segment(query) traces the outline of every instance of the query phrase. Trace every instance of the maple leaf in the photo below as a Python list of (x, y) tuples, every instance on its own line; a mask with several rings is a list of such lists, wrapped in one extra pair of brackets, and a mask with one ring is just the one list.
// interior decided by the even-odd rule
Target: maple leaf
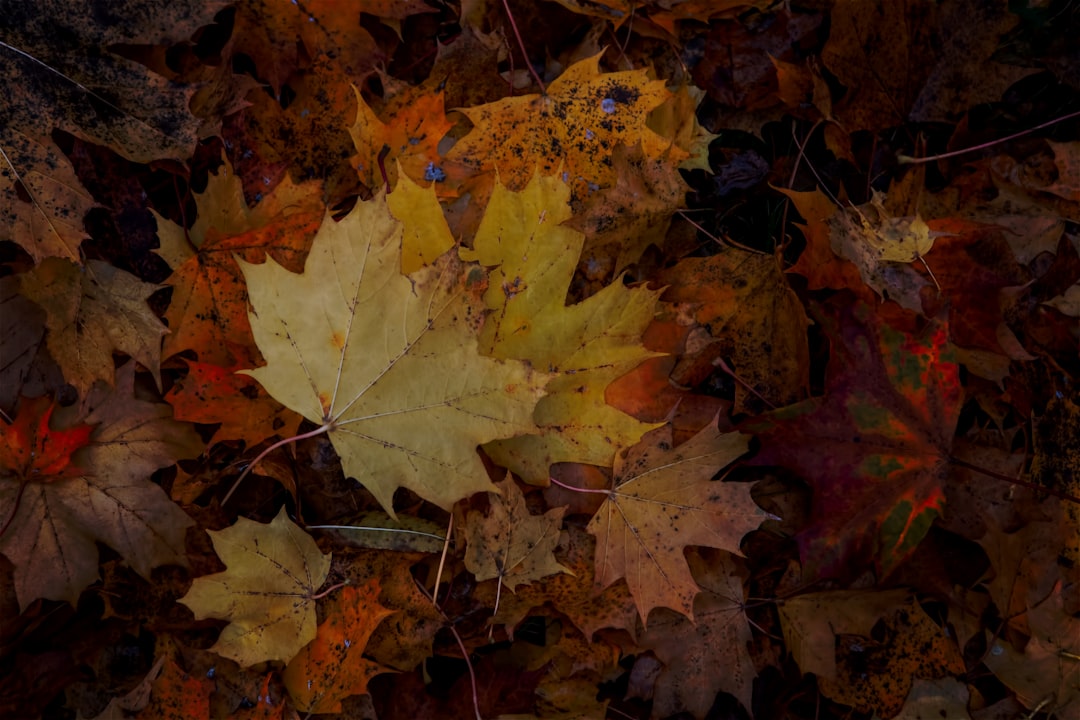
[(508, 97), (490, 104), (459, 109), (474, 125), (473, 130), (454, 145), (446, 155), (446, 172), (453, 179), (459, 179), (468, 173), (485, 173), (498, 168), (499, 178), (511, 190), (520, 190), (527, 185), (535, 173), (551, 175), (562, 166), (566, 177), (577, 187), (591, 183), (609, 187), (616, 179), (609, 158), (616, 146), (640, 143), (646, 158), (657, 158), (668, 152), (677, 161), (686, 155), (646, 125), (647, 114), (670, 97), (662, 81), (649, 80), (645, 69), (601, 74), (598, 54), (574, 64), (548, 86), (546, 94)]
[(363, 652), (386, 668), (402, 672), (409, 672), (431, 655), (433, 639), (438, 631), (444, 627), (444, 617), (427, 595), (421, 592), (410, 568), (424, 557), (418, 553), (360, 550), (347, 547), (338, 552), (338, 559), (347, 570), (347, 579), (353, 585), (364, 585), (372, 581), (380, 586), (379, 604), (394, 611), (385, 621), (377, 624)]
[(786, 646), (803, 673), (812, 673), (821, 679), (835, 681), (837, 677), (836, 650), (836, 636), (842, 634), (869, 637), (874, 626), (888, 611), (904, 602), (911, 595), (906, 589), (895, 589), (886, 591), (848, 590), (811, 593), (787, 599), (778, 606)]
[(654, 704), (656, 715), (666, 717), (688, 711), (695, 717), (706, 717), (718, 692), (731, 692), (747, 709), (751, 708), (753, 682), (757, 674), (747, 648), (751, 638), (750, 626), (742, 609), (743, 586), (733, 558), (727, 553), (690, 552), (688, 556), (689, 565), (702, 590), (694, 600), (693, 622), (670, 610), (659, 610), (653, 617), (639, 643), (641, 647), (651, 649), (667, 667), (658, 678)]
[(496, 578), (513, 592), (521, 584), (529, 583), (549, 575), (571, 571), (556, 561), (553, 553), (560, 541), (560, 534), (565, 508), (554, 508), (540, 516), (529, 513), (522, 493), (509, 474), (505, 480), (496, 484), (498, 493), (489, 493), (489, 507), (487, 512), (469, 511), (466, 515), (464, 525), (467, 544), (464, 560), (466, 567), (480, 581)]
[(711, 481), (713, 476), (747, 451), (750, 437), (737, 433), (720, 433), (715, 421), (689, 440), (673, 449), (670, 425), (646, 433), (640, 442), (614, 461), (612, 489), (586, 529), (597, 538), (595, 586), (604, 588), (620, 578), (625, 578), (642, 620), (646, 623), (652, 608), (664, 606), (693, 618), (693, 602), (699, 591), (682, 552), (688, 544), (718, 548), (741, 555), (739, 544), (743, 535), (757, 527), (766, 514), (752, 502), (749, 485)]
[[(594, 586), (595, 539), (582, 528), (570, 523), (564, 530), (565, 540), (555, 558), (566, 571), (546, 578), (543, 583), (534, 583), (518, 589), (513, 595), (502, 597), (491, 622), (506, 624), (508, 635), (513, 639), (514, 629), (534, 607), (549, 603), (572, 622), (590, 642), (597, 630), (608, 627), (625, 629), (632, 637), (636, 635), (638, 611), (625, 583), (616, 583), (597, 593)], [(483, 596), (488, 586), (479, 586), (477, 593), (493, 606), (494, 599)]]
[(345, 474), (360, 481), (392, 515), (394, 489), (403, 486), (447, 510), (459, 499), (490, 488), (476, 445), (536, 429), (529, 418), (548, 378), (519, 364), (479, 356), (474, 334), (479, 315), (460, 286), (461, 273), (452, 254), (408, 277), (399, 274), (402, 226), (388, 213), (384, 194), (371, 201), (359, 204), (339, 223), (327, 217), (314, 240), (303, 275), (292, 274), (271, 259), (261, 266), (240, 261), (252, 303), (251, 327), (268, 365), (249, 372), (274, 398), (324, 428), (341, 458)]
[[(1080, 652), (1080, 621), (1068, 613), (1064, 605), (1063, 583), (1058, 581), (1048, 596), (1029, 606), (1028, 613), (1032, 633), (1021, 651), (1003, 639), (994, 639), (984, 661), (989, 669), (1007, 686), (1016, 692), (1019, 700), (1028, 708), (1044, 707), (1059, 717), (1068, 717), (1080, 704), (1080, 670), (1075, 659)], [(1044, 704), (1049, 697), (1051, 704)]]
[(445, 117), (442, 91), (421, 95), (394, 115), (391, 124), (385, 124), (366, 103), (355, 86), (357, 109), (356, 122), (349, 128), (360, 159), (357, 169), (361, 180), (368, 188), (378, 188), (384, 183), (381, 171), (374, 159), (382, 158), (390, 187), (396, 187), (398, 175), (400, 171), (417, 181), (421, 179), (433, 180), (431, 168), (439, 162), (438, 143), (453, 126)]
[(533, 417), (541, 433), (488, 444), (484, 449), (494, 461), (521, 476), (529, 484), (544, 484), (552, 464), (567, 461), (609, 466), (617, 449), (631, 445), (652, 427), (606, 404), (603, 390), (614, 380), (654, 354), (643, 347), (639, 338), (652, 317), (658, 291), (641, 288), (629, 289), (618, 281), (576, 305), (566, 306), (565, 299), (584, 240), (581, 234), (561, 224), (570, 217), (568, 186), (557, 177), (542, 177), (538, 172), (521, 192), (512, 192), (498, 181), (471, 249), (461, 249), (461, 257), (492, 268), (483, 301), (492, 312), (480, 333), (481, 352), (500, 358), (527, 360), (535, 368), (558, 374), (547, 386), (547, 396), (539, 401)]
[(12, 517), (0, 541), (0, 551), (15, 564), (14, 586), (22, 609), (37, 597), (76, 602), (82, 590), (97, 578), (97, 541), (114, 548), (141, 575), (148, 578), (153, 567), (165, 564), (186, 564), (183, 535), (192, 521), (148, 477), (158, 469), (200, 454), (204, 445), (188, 426), (172, 420), (170, 406), (134, 398), (134, 363), (129, 363), (117, 371), (116, 389), (107, 392), (98, 387), (87, 400), (92, 410), (87, 416), (61, 423), (74, 435), (61, 433), (57, 449), (62, 452), (85, 431), (78, 429), (82, 424), (96, 425), (87, 444), (74, 456), (74, 468), (59, 455), (50, 465), (60, 476), (37, 473), (25, 483), (7, 474), (0, 481), (0, 517)]
[(401, 273), (408, 275), (434, 262), (456, 244), (450, 231), (436, 196), (434, 184), (424, 188), (413, 182), (408, 175), (399, 173), (399, 179), (393, 191), (387, 197), (388, 210), (403, 224), (401, 256)]
[[(199, 720), (210, 718), (210, 696), (215, 686), (214, 681), (204, 676), (189, 674), (171, 660), (167, 660), (161, 673), (152, 683), (150, 702), (137, 716), (162, 720)], [(119, 707), (117, 717), (124, 716)]]
[(227, 567), (226, 571), (195, 579), (189, 592), (177, 601), (188, 606), (198, 619), (212, 617), (230, 621), (211, 650), (246, 667), (269, 660), (288, 662), (316, 636), (315, 602), (314, 595), (329, 573), (331, 555), (321, 553), (312, 538), (289, 519), (283, 507), (269, 524), (263, 524), (240, 517), (234, 525), (221, 531), (209, 531), (215, 551)]
[[(883, 591), (833, 591), (809, 594), (787, 600), (779, 608), (785, 640), (803, 672), (815, 672), (824, 694), (840, 702), (856, 706), (861, 711), (875, 709), (884, 717), (891, 717), (900, 710), (915, 678), (935, 678), (962, 671), (964, 666), (954, 639), (930, 618), (907, 590), (899, 589)], [(884, 628), (884, 633), (871, 635), (876, 627)]]
[(857, 267), (852, 263), (838, 256), (832, 248), (832, 225), (840, 221), (833, 220), (839, 211), (835, 203), (820, 190), (801, 192), (784, 189), (778, 190), (788, 197), (805, 220), (805, 225), (796, 225), (803, 231), (807, 245), (796, 263), (786, 271), (802, 275), (808, 280), (808, 289), (815, 290), (825, 288), (848, 289), (870, 300), (874, 296), (863, 282)]
[(188, 230), (157, 215), (158, 232), (161, 249), (156, 252), (175, 270), (165, 283), (173, 287), (173, 294), (166, 315), (170, 333), (165, 339), (163, 350), (166, 358), (189, 349), (197, 353), (201, 362), (228, 368), (240, 363), (249, 368), (259, 359), (254, 347), (247, 316), (247, 295), (236, 258), (261, 263), (268, 255), (287, 268), (300, 271), (310, 241), (326, 213), (316, 183), (294, 184), (287, 179), (252, 208), (246, 204), (240, 180), (227, 161), (218, 173), (210, 173), (206, 190), (195, 197), (198, 214), (195, 223)]
[(815, 490), (810, 526), (797, 537), (805, 571), (811, 578), (852, 571), (873, 559), (880, 571), (887, 575), (919, 544), (944, 505), (942, 484), (948, 473), (951, 447), (962, 398), (958, 368), (948, 341), (948, 324), (937, 320), (920, 332), (894, 321), (894, 326), (863, 304), (837, 301), (817, 312), (833, 353), (828, 367), (825, 396), (798, 403), (744, 424), (741, 430), (755, 432), (763, 443), (762, 451), (749, 462), (756, 465), (783, 465), (809, 479)]
[(674, 163), (667, 157), (646, 158), (639, 144), (631, 147), (620, 145), (613, 150), (612, 161), (617, 179), (614, 187), (601, 191), (590, 198), (583, 211), (575, 213), (565, 224), (586, 234), (586, 252), (604, 256), (615, 254), (615, 274), (638, 261), (650, 244), (662, 247), (675, 210), (682, 205), (688, 187)]
[(302, 418), (270, 397), (256, 381), (237, 372), (247, 367), (246, 363), (237, 362), (230, 367), (222, 367), (208, 363), (185, 360), (189, 370), (187, 376), (177, 381), (165, 396), (165, 401), (172, 405), (175, 417), (184, 421), (207, 424), (221, 423), (209, 441), (210, 445), (229, 440), (241, 439), (249, 449), (266, 439), (277, 434), (288, 436), (295, 434)]
[(338, 713), (342, 711), (341, 701), (346, 697), (366, 693), (368, 681), (377, 674), (391, 670), (363, 657), (364, 649), (372, 633), (382, 620), (395, 612), (379, 605), (380, 586), (376, 580), (370, 580), (361, 586), (342, 587), (327, 608), (326, 619), (318, 628), (315, 639), (301, 650), (287, 665), (283, 674), (283, 680), (293, 702), (299, 711), (311, 713)]
[[(772, 256), (726, 248), (711, 257), (685, 259), (660, 275), (659, 283), (669, 286), (660, 299), (679, 304), (678, 308), (709, 329), (710, 335), (721, 343), (717, 354), (729, 358), (737, 374), (760, 395), (778, 407), (805, 397), (808, 380), (809, 352), (806, 333), (808, 322), (802, 304), (783, 276)], [(758, 400), (740, 385), (736, 385), (735, 412), (760, 411)]]
[(47, 257), (61, 257), (77, 263), (81, 260), (80, 245), (88, 236), (83, 227), (82, 219), (95, 203), (76, 176), (69, 160), (47, 139), (24, 133), (8, 127), (6, 137), (0, 136), (3, 156), (0, 166), (0, 228), (4, 229), (4, 235), (20, 245), (36, 263)]
[(50, 353), (60, 366), (66, 379), (84, 396), (98, 379), (112, 385), (114, 378), (113, 351), (127, 353), (149, 370), (160, 388), (161, 337), (169, 331), (157, 318), (146, 303), (146, 299), (160, 288), (156, 285), (143, 282), (133, 275), (102, 261), (89, 260), (84, 268), (60, 258), (48, 258), (30, 272), (20, 275), (22, 293), (46, 312), (47, 343)]
[(196, 141), (199, 124), (187, 107), (193, 90), (170, 82), (141, 65), (111, 51), (114, 47), (174, 42), (188, 39), (199, 27), (209, 24), (225, 2), (177, 2), (151, 10), (149, 1), (103, 9), (86, 0), (72, 2), (13, 0), (5, 3), (6, 31), (0, 53), (0, 73), (10, 83), (0, 102), (0, 115), (5, 119), (0, 131), (0, 235), (21, 245), (36, 262), (51, 256), (80, 262), (79, 244), (87, 237), (82, 225), (83, 216), (95, 204), (66, 159), (48, 136), (55, 127), (90, 141), (108, 146), (130, 160), (145, 162), (158, 158), (187, 159)]

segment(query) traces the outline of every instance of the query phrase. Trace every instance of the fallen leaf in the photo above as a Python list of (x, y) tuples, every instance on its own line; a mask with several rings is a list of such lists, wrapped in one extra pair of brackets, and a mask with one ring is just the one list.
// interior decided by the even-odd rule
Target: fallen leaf
[(739, 555), (741, 537), (757, 527), (766, 516), (751, 500), (749, 484), (714, 482), (711, 477), (749, 450), (749, 437), (738, 433), (719, 433), (715, 421), (685, 443), (673, 449), (669, 425), (650, 432), (623, 456), (616, 457), (612, 489), (606, 492), (607, 499), (590, 522), (587, 530), (597, 538), (595, 585), (601, 589), (624, 577), (643, 621), (647, 623), (650, 611), (656, 607), (668, 607), (692, 618), (694, 598), (700, 591), (682, 554), (686, 546), (695, 545), (725, 549)]
[(471, 510), (465, 516), (464, 530), (467, 544), (464, 560), (466, 568), (480, 581), (496, 578), (512, 592), (519, 586), (556, 573), (570, 573), (569, 569), (558, 563), (553, 553), (559, 542), (565, 508), (554, 508), (541, 515), (531, 514), (526, 506), (524, 496), (509, 474), (504, 481), (496, 484), (497, 493), (488, 493), (489, 507), (486, 512)]
[(195, 350), (201, 362), (228, 368), (244, 362), (243, 367), (250, 367), (259, 359), (253, 343), (247, 316), (247, 294), (235, 258), (262, 263), (268, 255), (288, 269), (300, 271), (311, 240), (324, 216), (321, 194), (315, 183), (295, 184), (286, 179), (252, 208), (246, 203), (240, 179), (227, 162), (215, 173), (210, 173), (206, 191), (195, 196), (198, 217), (189, 230), (158, 216), (158, 232), (161, 248), (157, 253), (175, 270), (165, 283), (174, 289), (166, 316), (170, 332), (163, 345), (165, 358), (187, 350)]
[(361, 180), (368, 188), (379, 188), (385, 184), (378, 162), (371, 162), (377, 158), (382, 160), (389, 188), (397, 188), (400, 171), (417, 182), (424, 180), (431, 182), (436, 180), (432, 168), (440, 163), (438, 146), (443, 137), (454, 126), (445, 116), (442, 91), (420, 95), (409, 105), (394, 115), (390, 124), (384, 123), (369, 106), (355, 87), (357, 110), (355, 122), (349, 130), (355, 144), (360, 163), (357, 169)]
[(618, 281), (576, 305), (566, 306), (566, 296), (584, 241), (583, 235), (561, 224), (570, 217), (568, 186), (557, 177), (543, 177), (538, 172), (521, 192), (513, 192), (498, 182), (471, 250), (461, 249), (461, 257), (491, 268), (483, 301), (491, 312), (480, 334), (480, 351), (498, 358), (528, 361), (534, 368), (556, 374), (546, 388), (547, 396), (538, 402), (533, 418), (541, 432), (488, 444), (484, 449), (496, 463), (513, 471), (530, 484), (545, 484), (553, 463), (571, 461), (609, 467), (617, 450), (633, 444), (652, 426), (638, 421), (605, 403), (604, 390), (608, 384), (654, 354), (642, 346), (639, 338), (652, 317), (658, 292), (642, 288), (629, 289)]
[(652, 616), (648, 629), (641, 637), (639, 643), (643, 648), (651, 649), (666, 666), (657, 679), (654, 700), (654, 712), (663, 718), (687, 711), (695, 717), (706, 717), (718, 692), (731, 693), (748, 711), (752, 706), (752, 690), (757, 673), (747, 648), (751, 640), (751, 629), (743, 610), (743, 584), (731, 555), (722, 552), (692, 551), (688, 555), (689, 565), (702, 590), (694, 600), (693, 621), (669, 610), (661, 609)]
[(874, 626), (886, 613), (905, 602), (910, 594), (906, 589), (886, 590), (845, 590), (810, 593), (786, 599), (778, 607), (786, 646), (802, 672), (834, 682), (837, 678), (836, 635), (854, 635), (869, 637)]
[(612, 161), (616, 176), (616, 186), (601, 191), (589, 198), (582, 210), (567, 220), (566, 225), (585, 233), (585, 249), (604, 256), (616, 255), (614, 271), (617, 276), (629, 265), (637, 262), (649, 245), (663, 246), (674, 212), (682, 205), (688, 188), (676, 166), (668, 157), (647, 158), (639, 145), (629, 146), (619, 145), (612, 152)]
[(57, 421), (61, 429), (96, 424), (89, 442), (72, 460), (83, 472), (25, 484), (17, 510), (12, 510), (19, 493), (19, 481), (8, 476), (0, 480), (0, 517), (14, 512), (10, 525), (0, 540), (0, 550), (15, 566), (14, 582), (21, 609), (38, 597), (76, 603), (82, 590), (97, 579), (97, 541), (114, 548), (143, 578), (149, 578), (152, 568), (166, 564), (186, 565), (184, 535), (192, 521), (158, 486), (147, 480), (155, 470), (201, 453), (203, 445), (189, 426), (172, 420), (169, 405), (142, 400), (134, 396), (135, 363), (129, 363), (117, 371), (116, 389), (105, 390), (99, 385), (87, 400), (91, 413), (77, 418), (72, 407)]
[(640, 143), (646, 158), (657, 158), (670, 151), (674, 155), (684, 155), (646, 125), (647, 114), (670, 97), (662, 81), (649, 80), (645, 69), (601, 74), (598, 55), (574, 64), (548, 86), (546, 94), (508, 97), (490, 104), (458, 109), (474, 124), (473, 130), (455, 144), (445, 156), (447, 163), (446, 171), (452, 180), (460, 180), (475, 173), (490, 173), (497, 168), (500, 181), (512, 191), (523, 190), (536, 173), (546, 177), (563, 168), (564, 179), (579, 190), (591, 183), (604, 187), (614, 184), (616, 175), (607, 161), (616, 146)]
[(1076, 660), (1080, 652), (1080, 621), (1066, 612), (1064, 607), (1063, 584), (1058, 582), (1049, 596), (1032, 604), (1028, 611), (1031, 634), (1022, 651), (1003, 639), (994, 639), (983, 660), (987, 667), (1008, 687), (1017, 693), (1018, 699), (1029, 709), (1041, 708), (1060, 717), (1069, 717), (1080, 703), (1080, 661)]
[(870, 562), (885, 576), (916, 548), (945, 504), (942, 483), (949, 470), (950, 453), (962, 397), (959, 374), (948, 339), (949, 325), (937, 319), (921, 330), (871, 312), (868, 306), (845, 299), (824, 307), (816, 314), (830, 342), (832, 354), (826, 374), (826, 395), (799, 403), (742, 424), (741, 430), (755, 433), (764, 446), (749, 464), (784, 466), (808, 479), (815, 490), (810, 526), (797, 537), (805, 573), (810, 578), (857, 572)]
[(0, 170), (0, 225), (5, 235), (25, 250), (36, 263), (51, 256), (76, 262), (82, 261), (81, 244), (88, 236), (83, 225), (83, 218), (96, 203), (79, 181), (69, 161), (49, 140), (8, 127), (6, 137), (0, 136), (3, 154)]
[(295, 435), (302, 418), (273, 399), (255, 380), (238, 373), (247, 367), (247, 363), (237, 362), (230, 367), (222, 367), (208, 363), (185, 360), (189, 373), (175, 383), (164, 398), (173, 408), (175, 417), (180, 420), (203, 424), (219, 424), (208, 445), (231, 440), (242, 440), (247, 448), (253, 448), (274, 435), (287, 436)]
[(381, 606), (377, 600), (381, 589), (374, 579), (359, 586), (349, 586), (338, 591), (326, 609), (326, 620), (319, 625), (315, 639), (301, 650), (287, 665), (283, 674), (283, 680), (293, 702), (300, 712), (315, 713), (342, 713), (341, 700), (348, 696), (366, 693), (368, 681), (377, 674), (390, 671), (380, 665), (364, 658), (363, 653), (371, 634), (379, 623), (394, 612)]
[(339, 223), (327, 217), (313, 243), (303, 275), (292, 274), (271, 259), (261, 266), (241, 262), (253, 308), (250, 319), (256, 341), (268, 365), (248, 372), (282, 403), (326, 429), (348, 476), (358, 479), (393, 516), (393, 492), (403, 486), (447, 510), (459, 499), (492, 488), (475, 448), (478, 444), (532, 430), (531, 414), (547, 378), (520, 363), (480, 357), (473, 334), (479, 317), (458, 285), (461, 272), (452, 255), (408, 277), (399, 274), (402, 227), (387, 211), (384, 194), (359, 205)]
[(971, 720), (968, 711), (970, 695), (967, 685), (955, 678), (947, 677), (933, 680), (920, 678), (915, 680), (900, 712), (893, 720), (935, 720), (945, 717), (949, 720)]
[[(808, 383), (807, 370), (810, 364), (806, 330), (809, 323), (801, 302), (789, 285), (773, 256), (727, 248), (707, 258), (687, 258), (660, 274), (659, 283), (668, 286), (661, 299), (686, 308), (686, 314), (708, 329), (710, 336), (719, 341), (718, 356), (728, 358), (738, 376), (775, 407), (789, 404), (806, 396)], [(759, 412), (765, 409), (760, 399), (738, 383), (735, 390), (735, 413)]]
[(386, 196), (389, 212), (403, 224), (401, 260), (401, 272), (407, 275), (435, 262), (442, 255), (455, 245), (455, 240), (448, 227), (442, 210), (437, 200), (433, 183), (425, 188), (412, 181), (408, 174), (400, 174), (393, 192)]
[(84, 397), (98, 379), (112, 385), (114, 379), (113, 352), (126, 353), (149, 370), (160, 388), (161, 338), (169, 332), (148, 307), (146, 299), (160, 288), (104, 262), (91, 259), (83, 268), (61, 258), (48, 258), (31, 271), (20, 275), (22, 293), (46, 312), (47, 347), (63, 371), (65, 379), (77, 388)]
[(211, 650), (246, 667), (270, 660), (289, 662), (316, 636), (315, 594), (325, 581), (330, 569), (330, 555), (321, 553), (312, 538), (290, 520), (283, 506), (273, 521), (265, 525), (240, 517), (233, 526), (220, 531), (209, 531), (216, 552), (227, 567), (226, 571), (195, 579), (189, 592), (177, 601), (189, 606), (197, 619), (212, 618), (230, 620)]
[[(638, 612), (625, 582), (616, 582), (599, 592), (595, 592), (594, 575), (595, 539), (579, 526), (570, 523), (565, 529), (566, 543), (556, 555), (557, 562), (569, 571), (547, 577), (542, 583), (534, 583), (520, 588), (512, 595), (502, 597), (492, 622), (506, 625), (508, 636), (514, 638), (514, 629), (526, 616), (532, 608), (548, 603), (572, 621), (587, 640), (592, 641), (596, 632), (603, 628), (622, 628), (635, 637), (637, 632)], [(494, 592), (487, 602), (494, 607)], [(486, 586), (480, 586), (478, 593), (483, 592)]]
[(210, 718), (210, 695), (214, 688), (214, 682), (206, 677), (192, 675), (184, 671), (173, 660), (167, 660), (161, 673), (152, 684), (149, 704), (135, 717), (159, 720), (201, 720)]

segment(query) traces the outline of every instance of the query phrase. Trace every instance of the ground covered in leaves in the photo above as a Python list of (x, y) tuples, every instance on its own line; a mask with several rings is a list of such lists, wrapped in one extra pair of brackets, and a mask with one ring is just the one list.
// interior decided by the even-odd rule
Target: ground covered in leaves
[(702, 718), (1065, 719), (1080, 713), (1080, 263), (1080, 10), (1070, 0), (540, 1), (5, 0), (0, 62), (0, 426), (0, 716), (7, 718)]

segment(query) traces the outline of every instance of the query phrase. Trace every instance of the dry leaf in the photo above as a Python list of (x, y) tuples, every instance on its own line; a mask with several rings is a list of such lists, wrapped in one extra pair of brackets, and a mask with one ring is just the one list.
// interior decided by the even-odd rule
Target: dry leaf
[(230, 621), (211, 650), (246, 667), (270, 660), (288, 662), (316, 636), (315, 595), (329, 573), (330, 555), (321, 553), (312, 538), (290, 520), (283, 506), (273, 521), (265, 525), (240, 517), (233, 526), (220, 531), (209, 531), (216, 552), (227, 567), (226, 571), (196, 579), (188, 593), (178, 601), (190, 607), (197, 619), (212, 617)]

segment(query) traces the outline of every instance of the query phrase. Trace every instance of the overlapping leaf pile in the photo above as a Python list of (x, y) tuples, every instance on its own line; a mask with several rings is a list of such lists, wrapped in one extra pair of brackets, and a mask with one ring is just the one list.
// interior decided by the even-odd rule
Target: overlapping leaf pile
[[(0, 104), (0, 717), (29, 718), (592, 718), (1073, 717), (1080, 708), (1080, 394), (1080, 284), (1080, 89), (1068, 3), (886, 2), (394, 2), (134, 0), (112, 3), (7, 1), (0, 59), (12, 87)], [(971, 147), (925, 164), (911, 159)]]

